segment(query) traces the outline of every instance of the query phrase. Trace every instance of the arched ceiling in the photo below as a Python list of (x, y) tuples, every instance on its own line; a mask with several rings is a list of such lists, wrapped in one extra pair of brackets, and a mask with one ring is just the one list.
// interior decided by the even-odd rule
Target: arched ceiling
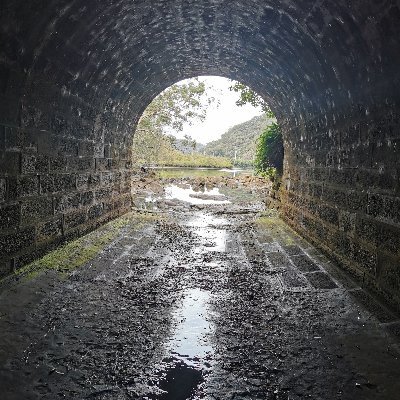
[[(117, 130), (131, 126), (151, 100), (165, 88), (179, 80), (198, 75), (220, 75), (238, 80), (250, 86), (263, 96), (282, 120), (308, 119), (324, 113), (339, 112), (352, 104), (391, 101), (398, 96), (400, 54), (398, 40), (400, 36), (400, 4), (395, 1), (251, 0), (32, 0), (4, 0), (1, 8), (1, 39), (0, 52), (1, 62), (8, 78), (4, 84), (11, 107), (21, 108), (22, 125), (53, 130), (48, 114), (65, 114), (65, 109), (71, 109), (72, 118), (78, 113), (90, 127), (99, 123)], [(52, 105), (46, 109), (45, 103)], [(27, 111), (32, 107), (37, 111)]]

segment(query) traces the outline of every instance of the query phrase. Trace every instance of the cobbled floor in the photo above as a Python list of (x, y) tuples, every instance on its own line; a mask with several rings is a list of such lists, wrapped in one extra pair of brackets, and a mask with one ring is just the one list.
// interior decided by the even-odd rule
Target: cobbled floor
[(195, 202), (158, 198), (150, 213), (156, 217), (138, 226), (124, 225), (113, 242), (83, 266), (62, 276), (53, 271), (45, 271), (30, 279), (12, 280), (2, 286), (0, 297), (0, 396), (1, 400), (60, 399), (247, 399), (395, 400), (400, 399), (400, 355), (399, 350), (400, 324), (397, 316), (382, 305), (311, 245), (296, 234), (258, 200), (231, 190), (224, 195), (202, 193)]

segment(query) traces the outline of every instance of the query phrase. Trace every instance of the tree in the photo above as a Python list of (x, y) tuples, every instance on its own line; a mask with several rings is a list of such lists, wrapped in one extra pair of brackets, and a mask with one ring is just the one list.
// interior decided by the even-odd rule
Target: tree
[(236, 105), (241, 106), (246, 105), (244, 104), (249, 104), (255, 107), (259, 107), (271, 118), (275, 117), (270, 108), (263, 98), (247, 86), (237, 81), (233, 81), (229, 89), (231, 91), (237, 92), (240, 96), (238, 100), (236, 101)]
[[(190, 124), (196, 120), (204, 120), (207, 110), (207, 106), (214, 101), (213, 97), (207, 96), (205, 84), (197, 79), (192, 79), (171, 86), (155, 98), (146, 109), (140, 119), (134, 137), (133, 144), (134, 164), (138, 165), (147, 164), (157, 164), (160, 156), (163, 151), (171, 152), (173, 149), (174, 140), (169, 134), (169, 139), (166, 134), (169, 128), (178, 131), (182, 131), (186, 123)], [(192, 148), (194, 141), (190, 137)]]
[[(283, 171), (283, 161), (284, 153), (283, 140), (281, 130), (278, 124), (274, 122), (262, 132), (262, 134), (258, 137), (254, 164), (254, 168), (257, 175), (266, 176), (274, 179), (277, 175), (281, 175)], [(246, 104), (250, 104), (255, 107), (261, 107), (264, 112), (271, 118), (275, 118), (273, 113), (264, 99), (244, 84), (234, 81), (229, 90), (239, 93), (240, 97), (236, 102), (237, 106), (242, 106)]]
[(283, 170), (283, 157), (284, 151), (281, 130), (277, 123), (273, 123), (264, 130), (257, 140), (257, 145), (254, 166), (256, 174), (273, 178), (277, 175), (281, 175)]

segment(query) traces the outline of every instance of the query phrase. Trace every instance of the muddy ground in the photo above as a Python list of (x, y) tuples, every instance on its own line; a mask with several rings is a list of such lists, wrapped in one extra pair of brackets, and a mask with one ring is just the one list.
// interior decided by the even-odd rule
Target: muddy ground
[(44, 260), (39, 261), (19, 275), (2, 282), (0, 298), (0, 398), (4, 400), (39, 399), (175, 399), (322, 399), (384, 399), (395, 400), (400, 398), (399, 320), (397, 316), (360, 288), (358, 284), (284, 224), (272, 210), (266, 210), (263, 200), (270, 188), (250, 179), (200, 180), (171, 180), (165, 189), (157, 179), (138, 179), (134, 211), (129, 215)]

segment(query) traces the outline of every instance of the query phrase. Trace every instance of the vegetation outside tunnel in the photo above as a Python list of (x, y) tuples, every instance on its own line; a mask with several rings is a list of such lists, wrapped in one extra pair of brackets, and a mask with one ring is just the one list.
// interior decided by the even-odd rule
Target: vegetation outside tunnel
[(241, 83), (232, 81), (229, 90), (238, 93), (239, 97), (236, 102), (237, 106), (251, 105), (263, 111), (263, 116), (256, 117), (242, 124), (237, 125), (223, 134), (221, 139), (211, 142), (205, 146), (198, 143), (188, 135), (184, 134), (184, 139), (178, 139), (175, 135), (194, 122), (204, 121), (209, 106), (216, 102), (211, 88), (207, 88), (204, 82), (196, 79), (179, 82), (163, 92), (152, 101), (143, 114), (139, 122), (135, 135), (133, 148), (134, 156), (134, 166), (163, 166), (227, 168), (231, 167), (254, 168), (255, 173), (262, 176), (271, 178), (281, 174), (283, 161), (283, 148), (280, 130), (276, 123), (276, 119), (265, 101), (251, 89)]

